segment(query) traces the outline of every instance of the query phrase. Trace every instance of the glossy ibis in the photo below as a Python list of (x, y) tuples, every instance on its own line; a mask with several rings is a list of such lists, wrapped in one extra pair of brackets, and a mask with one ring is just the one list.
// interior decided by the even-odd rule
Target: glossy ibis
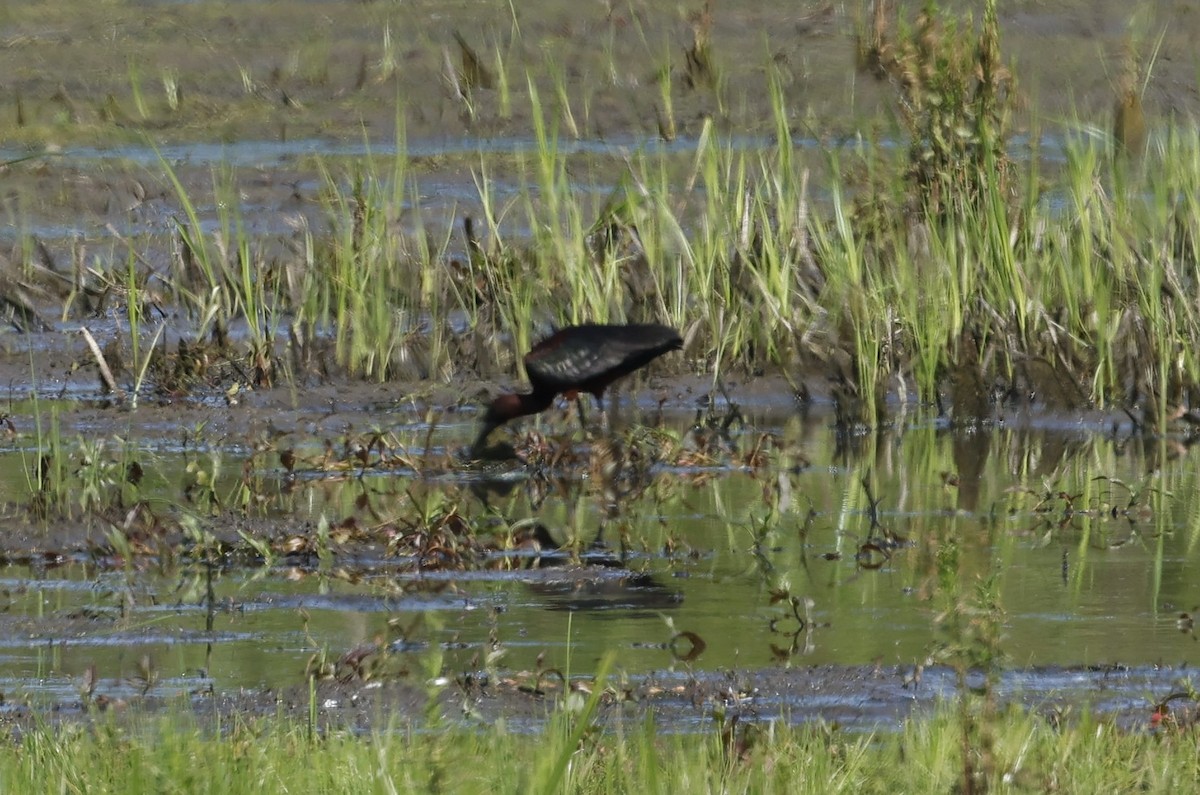
[(523, 360), (532, 390), (525, 394), (503, 394), (493, 400), (481, 420), (481, 430), (471, 450), (478, 452), (494, 429), (510, 420), (540, 412), (548, 408), (559, 393), (574, 397), (583, 392), (591, 393), (603, 409), (602, 393), (613, 381), (642, 367), (665, 353), (682, 347), (682, 339), (677, 331), (667, 326), (656, 324), (607, 325), (601, 324), (584, 324), (561, 329), (533, 347)]

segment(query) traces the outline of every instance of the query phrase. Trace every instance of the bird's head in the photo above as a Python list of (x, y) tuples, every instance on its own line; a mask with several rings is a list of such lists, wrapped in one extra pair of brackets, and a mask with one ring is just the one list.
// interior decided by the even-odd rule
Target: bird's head
[(480, 429), (476, 439), (471, 448), (472, 454), (479, 454), (483, 449), (488, 437), (496, 429), (512, 418), (520, 415), (522, 407), (520, 397), (515, 394), (502, 394), (491, 401), (480, 420)]

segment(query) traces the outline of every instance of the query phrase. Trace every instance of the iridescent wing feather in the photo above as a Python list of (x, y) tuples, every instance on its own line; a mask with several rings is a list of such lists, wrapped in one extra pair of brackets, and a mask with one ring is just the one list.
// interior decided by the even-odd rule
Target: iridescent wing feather
[(632, 325), (607, 325), (589, 324), (566, 328), (552, 335), (534, 347), (525, 358), (526, 371), (535, 390), (559, 392), (586, 391), (598, 394), (611, 382), (645, 365), (662, 354), (680, 347), (682, 342), (677, 332), (668, 327), (654, 324)]

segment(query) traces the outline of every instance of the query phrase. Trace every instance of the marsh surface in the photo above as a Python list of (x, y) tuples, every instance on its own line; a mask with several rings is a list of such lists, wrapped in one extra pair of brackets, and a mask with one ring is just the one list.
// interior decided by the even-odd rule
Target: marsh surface
[[(0, 466), (6, 530), (0, 542), (0, 687), (15, 719), (52, 705), (69, 714), (97, 701), (152, 704), (190, 698), (201, 709), (308, 709), (307, 675), (318, 675), (325, 719), (365, 728), (396, 704), (418, 716), (426, 698), (441, 698), (446, 712), (519, 721), (540, 716), (566, 679), (593, 675), (610, 654), (613, 688), (685, 731), (720, 709), (873, 728), (954, 690), (937, 652), (948, 643), (936, 590), (951, 558), (958, 578), (987, 582), (999, 605), (1004, 696), (1035, 705), (1087, 702), (1136, 722), (1184, 679), (1198, 648), (1189, 615), (1200, 604), (1198, 472), (1189, 432), (1143, 437), (1124, 414), (1037, 397), (1004, 403), (987, 422), (949, 423), (934, 406), (905, 405), (902, 388), (884, 429), (838, 426), (824, 373), (696, 375), (689, 350), (627, 384), (609, 437), (582, 433), (569, 405), (506, 431), (522, 458), (504, 465), (465, 462), (480, 398), (513, 380), (516, 361), (469, 354), (448, 377), (413, 354), (380, 386), (312, 362), (267, 387), (247, 365), (229, 367), (183, 393), (149, 381), (137, 405), (97, 388), (95, 357), (78, 328), (129, 357), (129, 321), (118, 290), (130, 261), (163, 279), (177, 246), (181, 191), (191, 198), (203, 229), (229, 228), (231, 209), (265, 261), (295, 255), (308, 229), (324, 230), (322, 195), (359, 161), (405, 156), (405, 212), (393, 223), (442, 242), (446, 261), (470, 259), (459, 221), (482, 214), (479, 183), (502, 205), (529, 190), (537, 142), (528, 93), (539, 91), (578, 190), (602, 206), (630, 157), (658, 157), (684, 180), (697, 138), (711, 130), (739, 148), (773, 139), (767, 69), (778, 74), (798, 152), (810, 155), (819, 199), (826, 146), (851, 146), (879, 114), (882, 88), (854, 71), (853, 17), (837, 4), (758, 4), (754, 12), (718, 8), (712, 33), (723, 89), (681, 89), (692, 21), (642, 5), (519, 4), (463, 3), (215, 3), (17, 4), (0, 12), (0, 161), (33, 157), (2, 169), (5, 302), (17, 328), (1, 335), (0, 381), (8, 393)], [(1129, 18), (1125, 3), (1062, 4), (1054, 11), (1024, 3), (1003, 8), (1005, 47), (1021, 66), (1029, 137), (1050, 140), (1082, 132), (1053, 127), (1068, 112), (1109, 128), (1114, 64), (1129, 33), (1165, 30), (1145, 101), (1152, 120), (1195, 113), (1197, 13), (1186, 3), (1156, 4)], [(145, 334), (172, 350), (204, 324), (159, 298), (148, 280)], [(465, 53), (451, 33), (466, 37), (490, 75), (464, 97)], [(663, 81), (675, 85), (673, 140), (661, 141)], [(92, 292), (79, 289), (87, 270), (116, 274)], [(113, 365), (127, 392), (137, 372)], [(67, 507), (46, 519), (48, 493)]]

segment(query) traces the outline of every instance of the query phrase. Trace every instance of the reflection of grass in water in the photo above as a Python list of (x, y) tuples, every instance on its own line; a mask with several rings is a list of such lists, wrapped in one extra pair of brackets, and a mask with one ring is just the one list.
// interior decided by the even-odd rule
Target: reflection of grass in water
[[(1054, 542), (1047, 554), (1055, 556), (1058, 544), (1080, 547), (1079, 557), (1072, 556), (1073, 587), (1078, 589), (1088, 566), (1088, 550), (1099, 546), (1099, 537), (1128, 522), (1148, 534), (1151, 521), (1142, 513), (1160, 498), (1159, 489), (1097, 480), (1094, 473), (1154, 469), (1152, 450), (1145, 461), (1130, 462), (1114, 441), (1093, 437), (1071, 455), (1029, 445), (1016, 430), (996, 429), (989, 447), (958, 450), (964, 433), (950, 434), (927, 427), (905, 433), (903, 446), (888, 434), (867, 434), (857, 439), (858, 448), (838, 451), (840, 475), (831, 489), (814, 488), (808, 475), (800, 474), (793, 488), (797, 492), (807, 484), (809, 500), (795, 499), (790, 508), (775, 485), (784, 459), (796, 454), (786, 443), (768, 453), (761, 471), (742, 477), (743, 493), (734, 498), (729, 475), (690, 485), (688, 476), (659, 475), (646, 493), (620, 504), (623, 517), (662, 516), (707, 509), (708, 500), (729, 529), (729, 553), (760, 568), (766, 586), (778, 587), (772, 577), (788, 578), (799, 593), (812, 578), (776, 547), (785, 542), (817, 498), (817, 529), (841, 541), (870, 532), (907, 540), (894, 549), (886, 574), (858, 570), (852, 559), (853, 544), (847, 544), (846, 560), (824, 564), (817, 608), (827, 599), (838, 598), (833, 577), (903, 580), (910, 576), (920, 597), (939, 613), (943, 635), (933, 656), (946, 662), (979, 665), (997, 653), (995, 603), (1003, 600), (1003, 557), (1021, 528), (1021, 539), (1042, 531)], [(336, 510), (325, 506), (332, 521), (318, 523), (317, 536), (325, 535), (322, 568), (335, 533), (379, 534), (402, 518), (420, 521), (413, 534), (428, 535), (467, 497), (439, 483), (425, 483), (415, 492), (406, 477), (373, 478), (363, 484), (353, 477), (309, 486), (314, 490), (341, 491), (342, 518), (356, 517), (358, 525), (332, 520)], [(529, 493), (500, 504), (500, 515), (568, 513), (556, 528), (572, 521), (585, 528), (596, 514), (617, 520), (598, 477), (575, 480), (578, 495), (559, 494), (546, 511), (532, 508)], [(958, 727), (987, 718), (987, 765), (975, 768), (1004, 773), (1011, 762), (1011, 714), (994, 711), (969, 715)], [(966, 481), (968, 463), (989, 454), (1003, 465), (975, 475), (985, 481), (975, 498), (983, 506), (955, 516), (946, 510), (969, 487), (964, 481), (938, 488), (943, 472), (958, 471)], [(739, 754), (759, 753), (775, 740), (729, 722), (720, 725)], [(630, 518), (627, 539), (634, 548), (663, 549), (664, 542)], [(999, 527), (995, 554), (972, 547), (991, 545), (972, 536), (988, 524), (972, 515), (991, 515)], [(1180, 493), (1194, 493), (1194, 474), (1175, 467), (1162, 487)], [(111, 547), (129, 563), (133, 552), (132, 539), (112, 538)], [(581, 695), (564, 696), (562, 710), (577, 722)], [(365, 445), (368, 464), (392, 455), (373, 443)], [(1026, 490), (1010, 491), (1009, 468), (1022, 471)], [(1160, 543), (1170, 525), (1157, 522), (1158, 507), (1152, 508), (1154, 532)], [(257, 493), (272, 493), (274, 483), (259, 483)], [(974, 754), (982, 746), (974, 739), (965, 754)], [(435, 670), (419, 681), (434, 682), (440, 672)], [(294, 543), (294, 538), (273, 538), (270, 543)], [(248, 471), (259, 472), (265, 467), (252, 461)], [(960, 735), (942, 734), (939, 742), (948, 742)], [(272, 556), (260, 550), (265, 566)], [(939, 730), (922, 722), (922, 731)], [(300, 494), (299, 504), (313, 504)], [(596, 684), (591, 692), (608, 692)], [(461, 528), (452, 534), (465, 540)], [(315, 455), (303, 464), (314, 466)]]

